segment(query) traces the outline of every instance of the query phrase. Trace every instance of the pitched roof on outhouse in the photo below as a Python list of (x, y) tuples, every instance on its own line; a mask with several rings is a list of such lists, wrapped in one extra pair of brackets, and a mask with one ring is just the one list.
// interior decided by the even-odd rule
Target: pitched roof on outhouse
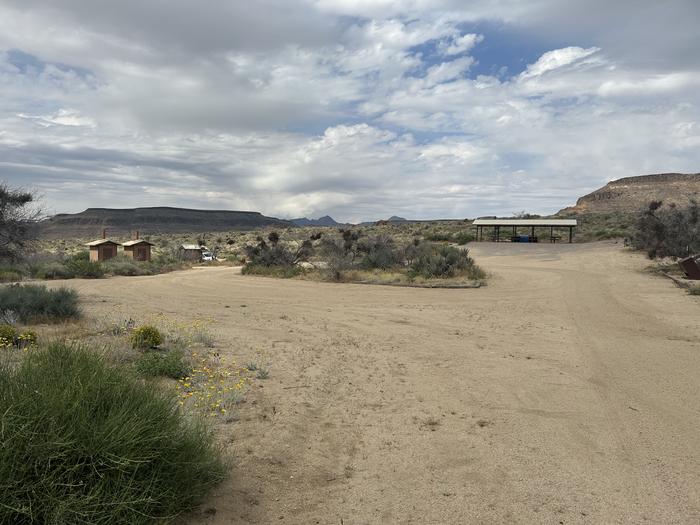
[(143, 239), (135, 239), (137, 240), (132, 240), (122, 243), (122, 246), (127, 247), (133, 246), (139, 244), (147, 244), (152, 246), (155, 244), (150, 242)]
[(116, 242), (109, 239), (100, 239), (87, 243), (86, 242), (86, 246), (93, 247), (98, 246), (104, 244), (112, 244), (116, 245), (120, 244)]

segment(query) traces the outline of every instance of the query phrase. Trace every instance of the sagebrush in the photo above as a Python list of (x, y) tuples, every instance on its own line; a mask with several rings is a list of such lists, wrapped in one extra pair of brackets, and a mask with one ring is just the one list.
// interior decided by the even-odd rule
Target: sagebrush
[(0, 287), (0, 311), (12, 311), (22, 323), (43, 322), (51, 322), (74, 319), (80, 317), (81, 313), (78, 303), (78, 295), (75, 290), (67, 288), (48, 289), (45, 285), (12, 285)]

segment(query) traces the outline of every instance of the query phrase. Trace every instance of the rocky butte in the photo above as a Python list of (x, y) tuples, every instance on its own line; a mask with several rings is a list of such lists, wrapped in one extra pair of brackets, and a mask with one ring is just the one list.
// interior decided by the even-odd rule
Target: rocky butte
[(675, 203), (680, 206), (687, 206), (691, 200), (700, 201), (700, 174), (665, 173), (640, 176), (627, 177), (612, 181), (601, 188), (578, 199), (576, 205), (559, 210), (558, 214), (563, 215), (590, 213), (632, 213), (640, 211), (652, 201), (659, 200), (667, 204)]

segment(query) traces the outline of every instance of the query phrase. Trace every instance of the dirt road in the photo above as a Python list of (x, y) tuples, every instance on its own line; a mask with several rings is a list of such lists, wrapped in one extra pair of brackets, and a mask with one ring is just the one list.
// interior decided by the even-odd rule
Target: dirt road
[(699, 523), (700, 511), (700, 301), (675, 288), (671, 282), (642, 273), (644, 259), (611, 243), (584, 245), (498, 245), (482, 243), (471, 250), (478, 263), (494, 274), (487, 288), (464, 290), (434, 290), (276, 280), (242, 276), (227, 268), (188, 271), (154, 277), (72, 282), (86, 298), (88, 307), (99, 311), (141, 296), (147, 299), (134, 308), (134, 316), (158, 311), (185, 319), (200, 315), (216, 318), (220, 350), (244, 362), (261, 354), (271, 363), (271, 377), (252, 390), (237, 422), (217, 428), (234, 459), (232, 475), (188, 524), (262, 523), (326, 524), (603, 523)]

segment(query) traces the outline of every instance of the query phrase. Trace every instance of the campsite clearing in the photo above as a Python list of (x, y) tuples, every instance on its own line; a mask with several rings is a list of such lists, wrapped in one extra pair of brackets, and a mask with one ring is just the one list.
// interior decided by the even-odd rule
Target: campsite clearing
[(481, 289), (441, 290), (325, 283), (244, 276), (225, 266), (152, 276), (64, 282), (80, 291), (88, 315), (107, 314), (122, 304), (135, 319), (160, 312), (175, 318), (212, 318), (218, 335), (216, 351), (236, 358), (241, 363), (255, 360), (269, 365), (269, 378), (256, 384), (239, 410), (239, 421), (217, 423), (217, 433), (233, 458), (232, 473), (188, 524), (265, 523), (325, 524), (404, 523), (698, 523), (700, 511), (700, 302), (676, 288), (671, 281), (641, 272), (648, 261), (612, 242), (585, 244), (472, 244), (475, 261), (494, 276)]

